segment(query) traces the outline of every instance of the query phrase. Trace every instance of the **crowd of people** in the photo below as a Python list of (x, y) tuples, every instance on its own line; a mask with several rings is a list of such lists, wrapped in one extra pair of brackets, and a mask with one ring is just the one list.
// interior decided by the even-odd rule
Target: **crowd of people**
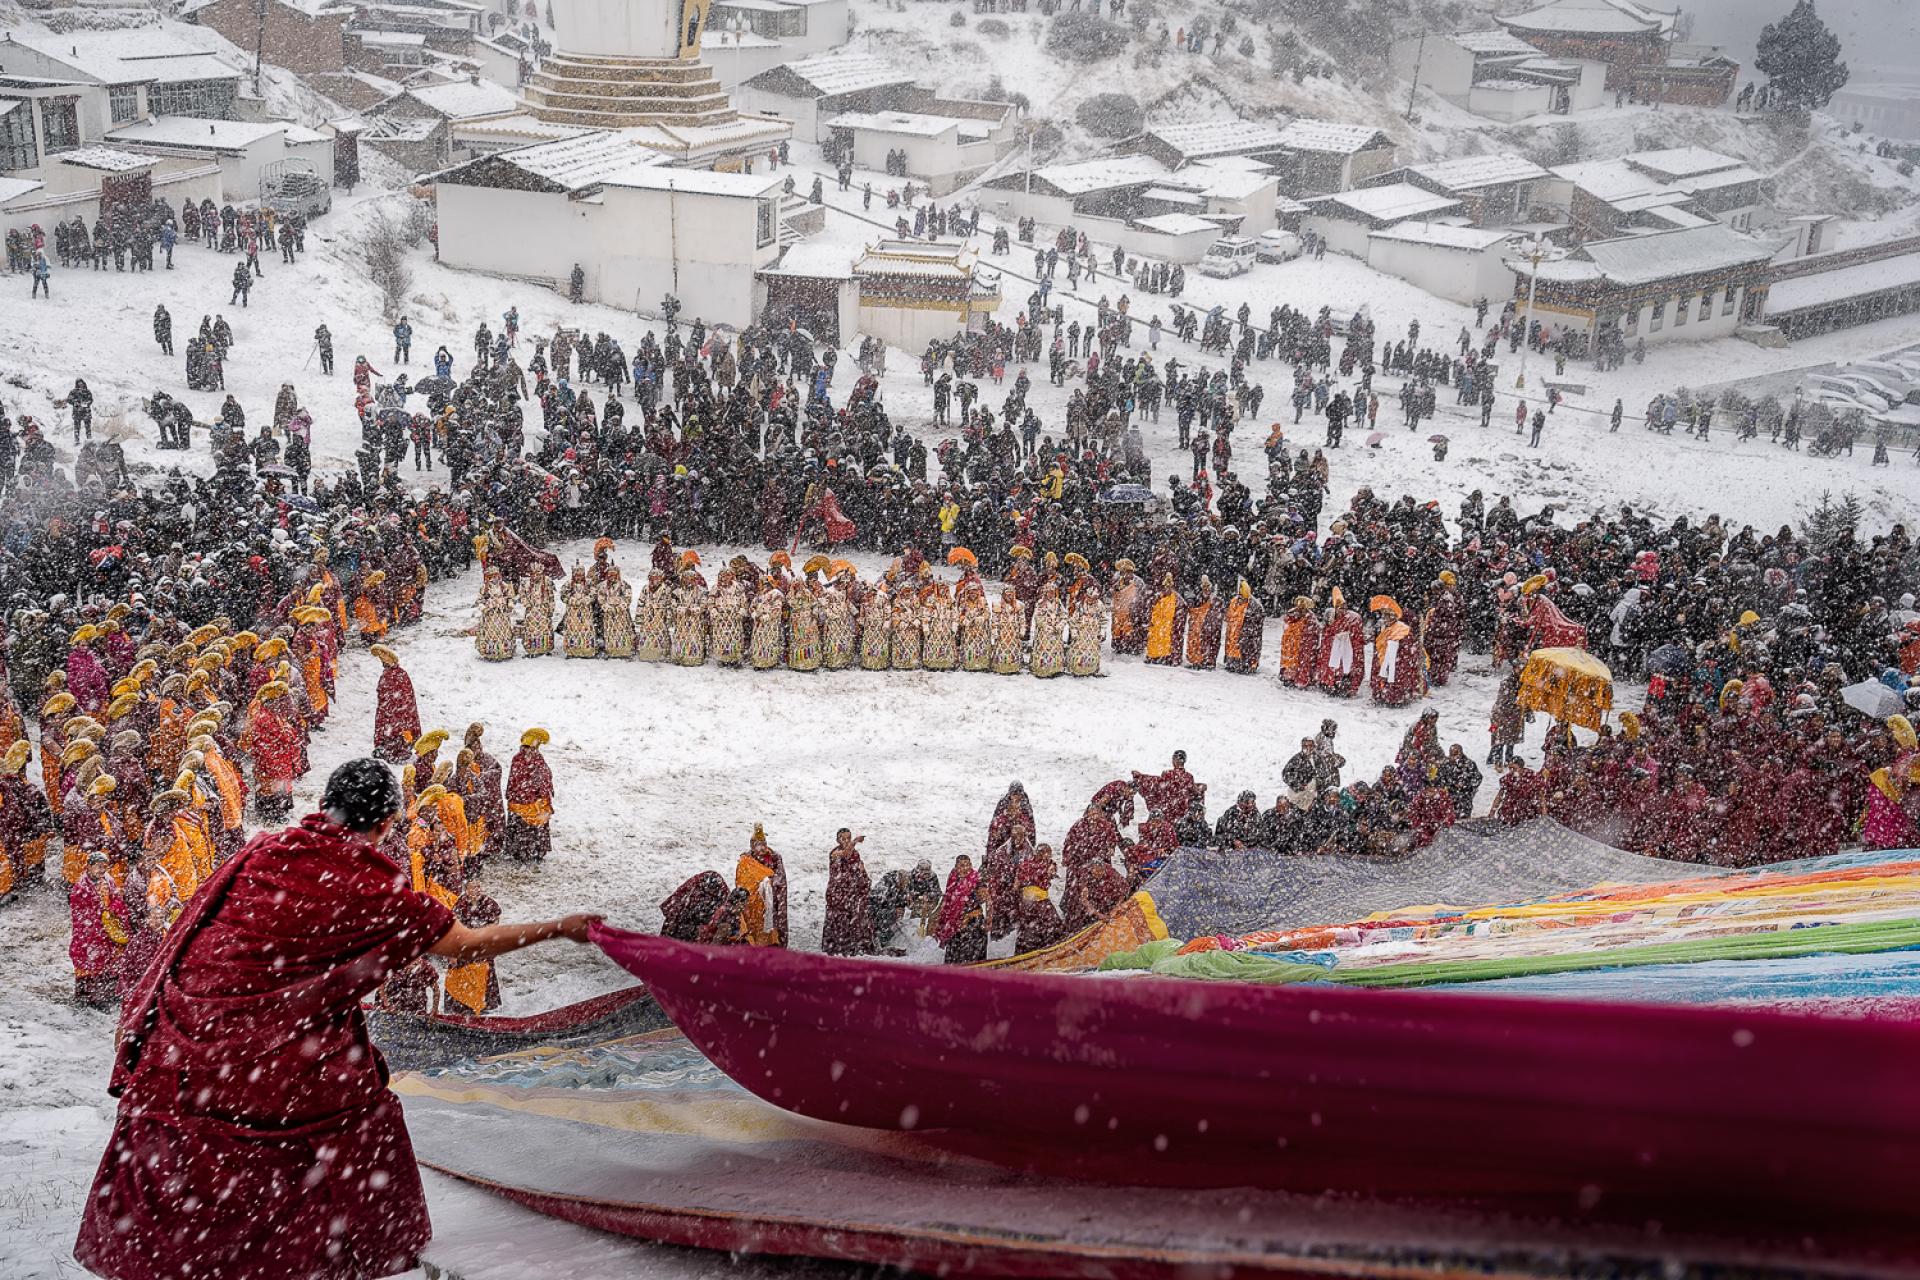
[[(186, 831), (203, 827), (216, 858), (246, 817), (276, 822), (325, 705), (308, 658), (366, 645), (398, 672), (390, 634), (419, 616), (424, 590), (482, 558), (476, 647), (483, 658), (564, 655), (805, 670), (920, 668), (1095, 675), (1104, 653), (1251, 676), (1270, 651), (1273, 675), (1290, 688), (1408, 707), (1451, 680), (1465, 654), (1486, 654), (1504, 679), (1488, 718), (1502, 820), (1544, 813), (1622, 845), (1679, 858), (1748, 863), (1795, 853), (1817, 810), (1820, 847), (1911, 837), (1917, 767), (1901, 721), (1859, 715), (1837, 691), (1870, 678), (1907, 703), (1920, 658), (1919, 560), (1903, 525), (1863, 542), (1849, 519), (1772, 532), (1617, 510), (1520, 509), (1474, 491), (1449, 519), (1436, 500), (1359, 491), (1331, 510), (1328, 453), (1379, 413), (1375, 375), (1397, 376), (1407, 429), (1431, 415), (1438, 386), (1487, 413), (1498, 350), (1552, 337), (1485, 307), (1449, 351), (1422, 345), (1418, 323), (1386, 342), (1367, 313), (1178, 314), (1170, 340), (1211, 350), (1186, 360), (1123, 297), (1072, 323), (1041, 294), (1017, 320), (931, 346), (920, 364), (931, 430), (918, 436), (890, 416), (872, 344), (845, 365), (797, 329), (667, 324), (632, 343), (570, 327), (523, 336), (515, 309), (474, 331), (466, 372), (444, 344), (412, 384), (413, 327), (395, 324), (392, 379), (359, 354), (349, 374), (362, 438), (352, 472), (311, 476), (311, 418), (289, 382), (254, 436), (237, 401), (221, 411), (212, 476), (133, 483), (123, 467), (67, 475), (32, 418), (0, 432), (8, 529), (0, 563), (16, 741), (55, 728), (45, 827), (6, 843), (16, 881), (30, 875), (33, 840), (73, 830), (84, 907), (151, 898), (157, 867), (193, 868)], [(1243, 796), (1206, 829), (1195, 804), (1153, 812), (1182, 843), (1223, 838), (1289, 853), (1403, 851), (1472, 808), (1480, 769), (1457, 742), (1442, 752), (1430, 715), (1380, 780), (1347, 784), (1322, 772), (1331, 744), (1303, 745), (1274, 807)], [(499, 806), (466, 788), (488, 765), (415, 760), (404, 851), (422, 887), (488, 912), (472, 882), (494, 837), (530, 857), (544, 853), (552, 790), (531, 732), (523, 797), (508, 777)], [(1527, 722), (1515, 679), (1528, 651), (1555, 644), (1593, 649), (1623, 678), (1652, 678), (1650, 703), (1589, 744), (1556, 730), (1538, 771), (1516, 754)], [(988, 936), (1016, 934), (1026, 890), (1048, 891), (1034, 846), (943, 886), (925, 928), (953, 956), (972, 956), (971, 889), (945, 905), (973, 874)], [(127, 695), (155, 710), (170, 697), (198, 734), (156, 756), (150, 730), (117, 750), (146, 760), (143, 778), (111, 768)], [(1296, 422), (1310, 409), (1327, 424), (1314, 449), (1261, 421), (1259, 369), (1290, 365)], [(1085, 841), (1067, 840), (1063, 928), (1111, 899), (1109, 876), (1075, 872)], [(1194, 466), (1154, 493), (1145, 437), (1167, 410)], [(111, 637), (124, 664), (101, 690), (58, 658)], [(382, 699), (381, 748), (404, 762), (424, 735)], [(646, 584), (633, 594), (613, 560), (618, 538), (654, 544)], [(566, 576), (534, 547), (598, 535), (593, 564)], [(1071, 389), (1062, 421), (1043, 422), (1026, 365)], [(697, 548), (756, 544), (773, 553), (764, 565), (733, 555), (708, 586)], [(677, 913), (729, 941), (786, 934), (762, 920), (715, 927), (713, 910)], [(190, 441), (192, 418), (164, 391), (147, 403), (164, 436)], [(232, 342), (213, 318), (195, 341), (203, 381)], [(1243, 481), (1239, 431), (1260, 431), (1258, 488)], [(838, 556), (851, 549), (895, 557), (871, 582)], [(926, 875), (905, 874), (888, 895), (928, 904)], [(95, 827), (111, 832), (104, 874), (90, 871)], [(103, 906), (87, 955), (116, 946)], [(322, 378), (333, 376), (332, 337), (316, 331)]]

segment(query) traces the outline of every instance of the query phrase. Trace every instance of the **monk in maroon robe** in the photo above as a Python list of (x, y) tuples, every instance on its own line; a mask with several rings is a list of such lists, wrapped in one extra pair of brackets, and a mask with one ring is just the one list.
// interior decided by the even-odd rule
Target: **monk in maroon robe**
[(1062, 847), (1062, 858), (1065, 868), (1066, 922), (1069, 929), (1078, 929), (1104, 914), (1102, 904), (1109, 910), (1115, 903), (1105, 902), (1107, 877), (1099, 875), (1098, 869), (1103, 867), (1113, 874), (1112, 855), (1121, 849), (1121, 836), (1110, 815), (1090, 804), (1085, 813), (1069, 830)]
[(380, 757), (396, 764), (410, 759), (412, 744), (421, 734), (421, 724), (413, 685), (409, 675), (399, 664), (396, 653), (384, 646), (374, 646), (371, 650), (384, 666), (377, 685), (374, 730), (374, 753)]
[(1173, 823), (1185, 817), (1192, 804), (1204, 790), (1185, 768), (1186, 754), (1183, 750), (1174, 752), (1170, 768), (1158, 775), (1148, 775), (1135, 771), (1132, 778), (1136, 790), (1146, 804), (1150, 816), (1163, 817)]
[(1492, 811), (1493, 816), (1502, 824), (1515, 826), (1541, 815), (1544, 797), (1544, 785), (1540, 775), (1532, 771), (1516, 758), (1508, 767), (1501, 779)]
[(1186, 604), (1185, 665), (1192, 669), (1213, 670), (1217, 663), (1225, 620), (1226, 607), (1208, 578), (1202, 576), (1196, 596)]
[(121, 1099), (116, 1123), (86, 1206), (74, 1256), (89, 1271), (118, 1280), (182, 1276), (219, 1280), (274, 1276), (361, 1280), (411, 1268), (432, 1231), (398, 1099), (387, 1089), (385, 1064), (369, 1038), (359, 1004), (389, 976), (431, 953), (471, 962), (550, 938), (585, 940), (593, 917), (475, 929), (456, 923), (448, 909), (409, 888), (407, 875), (375, 848), (400, 806), (399, 784), (380, 762), (360, 759), (342, 766), (328, 783), (324, 809), (291, 829), (255, 838), (199, 888), (124, 1006), (110, 1091)]
[(1435, 688), (1447, 686), (1456, 667), (1464, 632), (1464, 615), (1460, 599), (1450, 571), (1443, 571), (1432, 597), (1421, 631), (1421, 639), (1427, 656), (1427, 680)]
[(1328, 692), (1345, 697), (1353, 697), (1366, 678), (1366, 663), (1364, 625), (1358, 612), (1346, 607), (1342, 593), (1336, 588), (1332, 596), (1332, 604), (1321, 635), (1317, 665), (1317, 682)]
[(822, 950), (829, 955), (856, 956), (872, 954), (876, 950), (875, 931), (871, 908), (871, 878), (856, 847), (864, 837), (855, 838), (847, 828), (837, 831), (835, 846), (828, 853), (829, 869), (826, 891), (826, 911), (822, 934)]

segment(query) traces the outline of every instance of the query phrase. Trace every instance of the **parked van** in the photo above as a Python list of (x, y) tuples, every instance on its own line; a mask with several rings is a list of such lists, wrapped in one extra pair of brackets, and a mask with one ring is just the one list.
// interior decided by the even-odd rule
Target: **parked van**
[(1258, 238), (1256, 256), (1260, 263), (1277, 263), (1290, 261), (1301, 256), (1304, 246), (1300, 237), (1292, 232), (1280, 229), (1262, 232)]
[(1199, 273), (1212, 277), (1225, 278), (1241, 275), (1251, 269), (1257, 259), (1259, 243), (1249, 238), (1228, 236), (1217, 240), (1208, 250), (1198, 264)]

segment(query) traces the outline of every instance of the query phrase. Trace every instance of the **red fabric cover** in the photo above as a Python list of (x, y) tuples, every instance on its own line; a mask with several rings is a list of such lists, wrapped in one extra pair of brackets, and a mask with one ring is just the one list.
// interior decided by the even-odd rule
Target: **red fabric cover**
[(703, 1052), (740, 1084), (778, 1106), (812, 1118), (884, 1129), (945, 1129), (980, 1155), (1016, 1167), (1153, 1185), (1248, 1185), (1480, 1201), (1500, 1207), (1642, 1221), (1753, 1224), (1920, 1263), (1920, 1218), (1911, 1212), (1911, 1190), (1920, 1176), (1920, 1096), (1908, 1086), (1908, 1065), (1920, 1047), (1920, 1024), (1903, 1020), (1845, 1020), (1735, 1008), (1646, 1006), (1146, 978), (1123, 980), (901, 965), (785, 951), (699, 947), (599, 926), (594, 938), (609, 956), (646, 980), (662, 1008)]
[(191, 1275), (202, 1280), (247, 1276), (360, 1277), (406, 1268), (430, 1234), (425, 1202), (397, 1099), (386, 1088), (386, 1067), (367, 1034), (359, 1003), (391, 973), (421, 956), (454, 922), (447, 909), (410, 889), (405, 874), (387, 858), (315, 815), (284, 831), (257, 837), (200, 887), (123, 1009), (111, 1089), (122, 1101), (88, 1203), (74, 1255), (93, 1272), (125, 1280)]

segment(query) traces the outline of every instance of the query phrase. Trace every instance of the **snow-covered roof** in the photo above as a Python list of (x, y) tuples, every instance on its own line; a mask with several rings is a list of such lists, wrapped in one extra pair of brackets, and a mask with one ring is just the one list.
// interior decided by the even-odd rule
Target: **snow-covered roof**
[(787, 122), (764, 116), (742, 113), (732, 120), (710, 125), (678, 125), (654, 124), (635, 127), (627, 131), (628, 136), (641, 145), (664, 151), (690, 156), (762, 140), (770, 142), (792, 135), (791, 125)]
[(1552, 0), (1548, 4), (1512, 17), (1496, 19), (1510, 28), (1559, 35), (1574, 34), (1618, 35), (1664, 32), (1672, 26), (1672, 18), (1627, 0)]
[(1536, 48), (1503, 27), (1457, 34), (1448, 38), (1456, 45), (1479, 56), (1525, 56), (1539, 53)]
[(1177, 212), (1171, 212), (1130, 220), (1133, 226), (1163, 234), (1176, 236), (1193, 234), (1199, 232), (1212, 232), (1217, 234), (1220, 230), (1220, 224), (1195, 215)]
[(1680, 147), (1631, 153), (1624, 157), (1625, 161), (1637, 167), (1664, 178), (1676, 178), (1702, 175), (1719, 172), (1740, 166), (1743, 162), (1736, 158), (1700, 147)]
[(295, 124), (290, 124), (285, 127), (284, 134), (286, 143), (291, 145), (332, 142), (333, 135), (322, 131)]
[(800, 79), (819, 96), (831, 97), (913, 82), (913, 77), (900, 71), (879, 58), (866, 54), (847, 52), (834, 52), (789, 62), (753, 78), (748, 83), (783, 70)]
[(803, 241), (788, 246), (776, 262), (758, 270), (756, 275), (841, 280), (851, 279), (854, 273), (850, 252), (845, 246)]
[(424, 47), (426, 42), (425, 34), (417, 33), (354, 29), (348, 33), (365, 45), (397, 47)]
[(1153, 126), (1147, 130), (1147, 135), (1188, 159), (1275, 150), (1283, 146), (1284, 128), (1271, 122), (1245, 120), (1230, 117)]
[(959, 242), (928, 242), (885, 240), (867, 248), (853, 268), (854, 275), (863, 278), (878, 277), (957, 281), (970, 279), (974, 272), (976, 256), (967, 244)]
[(1410, 221), (1370, 233), (1369, 238), (1426, 245), (1443, 248), (1474, 252), (1485, 251), (1515, 238), (1510, 231), (1461, 226), (1446, 223)]
[(1189, 170), (1208, 169), (1221, 171), (1271, 173), (1275, 166), (1250, 156), (1231, 155), (1204, 158), (1193, 160), (1185, 167)]
[(1297, 119), (1281, 130), (1281, 145), (1290, 150), (1321, 153), (1349, 155), (1374, 147), (1377, 140), (1383, 144), (1385, 140), (1380, 131), (1370, 126), (1311, 119)]
[(603, 177), (600, 181), (603, 186), (672, 192), (686, 194), (757, 198), (779, 189), (783, 180), (771, 174), (725, 173), (707, 170), (673, 168), (660, 164), (657, 157), (650, 157), (622, 171)]
[(444, 122), (425, 117), (411, 118), (383, 116), (373, 119), (364, 135), (371, 142), (418, 142), (425, 141), (433, 136), (436, 130), (444, 126)]
[(130, 172), (153, 167), (158, 163), (157, 158), (119, 150), (103, 146), (90, 146), (57, 153), (47, 158), (61, 163), (106, 172)]
[[(16, 30), (8, 32), (0, 48), (0, 62), (4, 62), (5, 43), (13, 43), (72, 70), (87, 79), (108, 85), (152, 81), (167, 83), (213, 79), (239, 79), (241, 71), (218, 58), (207, 45), (189, 37), (178, 27), (142, 27), (109, 31), (77, 31), (59, 35)], [(197, 34), (202, 42), (212, 32)]]
[(1743, 164), (1733, 168), (1712, 173), (1676, 179), (1673, 185), (1678, 189), (1691, 192), (1718, 190), (1749, 183), (1758, 183), (1763, 177), (1754, 169)]
[[(1144, 155), (1127, 155), (1045, 166), (1032, 170), (1034, 179), (1044, 182), (1066, 196), (1076, 196), (1165, 179), (1169, 171), (1154, 158)], [(995, 185), (1019, 186), (1024, 175), (1014, 174), (996, 181)]]
[(952, 117), (899, 111), (847, 112), (836, 115), (827, 122), (830, 128), (861, 130), (880, 133), (924, 137), (937, 137), (951, 130), (956, 130), (961, 122)]
[(1204, 207), (1205, 198), (1197, 192), (1167, 187), (1150, 187), (1143, 192), (1144, 198), (1164, 203), (1172, 203), (1195, 207)]
[(641, 146), (616, 131), (584, 131), (572, 137), (528, 145), (481, 156), (433, 175), (433, 179), (460, 185), (480, 185), (538, 190), (547, 186), (571, 193), (586, 189), (639, 165), (663, 165), (666, 158)]
[(1676, 207), (1688, 203), (1692, 198), (1689, 193), (1673, 188), (1661, 187), (1644, 194), (1615, 200), (1608, 202), (1619, 212), (1629, 214)]
[(1277, 178), (1263, 167), (1255, 170), (1223, 169), (1200, 164), (1193, 164), (1181, 168), (1159, 185), (1160, 188), (1196, 193), (1222, 200), (1245, 200), (1274, 185)]
[(1347, 191), (1317, 198), (1309, 202), (1309, 208), (1332, 205), (1372, 219), (1388, 223), (1460, 210), (1461, 206), (1457, 200), (1436, 194), (1409, 183), (1404, 182)]
[(16, 177), (0, 176), (0, 206), (4, 204), (44, 187), (44, 182), (40, 180)]
[(107, 135), (112, 141), (226, 151), (241, 151), (261, 140), (289, 131), (290, 122), (278, 121), (256, 122), (220, 120), (187, 116), (164, 115), (111, 130)]
[[(1587, 242), (1578, 253), (1593, 265), (1598, 275), (1618, 285), (1644, 285), (1678, 277), (1724, 270), (1737, 266), (1770, 262), (1775, 249), (1716, 222), (1701, 226)], [(1541, 279), (1556, 278), (1544, 269), (1552, 264), (1542, 263)]]
[(4, 117), (22, 105), (22, 100), (16, 99), (12, 99), (0, 98), (0, 117)]
[(518, 112), (522, 105), (512, 92), (504, 87), (487, 80), (473, 81), (469, 80), (407, 89), (404, 94), (449, 120), (463, 120)]
[(1767, 311), (1770, 317), (1810, 307), (1826, 305), (1885, 290), (1920, 284), (1920, 253), (1851, 266), (1777, 282), (1769, 288)]
[(1571, 183), (1596, 199), (1610, 203), (1650, 195), (1668, 190), (1661, 181), (1637, 169), (1622, 159), (1579, 162), (1555, 167), (1551, 172), (1556, 176)]
[(530, 143), (578, 138), (588, 134), (600, 132), (589, 128), (542, 121), (528, 113), (508, 116), (488, 117), (458, 124), (453, 131), (456, 139), (466, 141), (485, 139), (520, 139)]
[(1676, 205), (1650, 207), (1643, 211), (1646, 216), (1669, 227), (1686, 228), (1708, 225), (1713, 220), (1691, 212)]
[(1475, 82), (1472, 87), (1473, 92), (1486, 91), (1505, 92), (1546, 91), (1548, 87), (1537, 81), (1502, 77), (1497, 77)]
[(1410, 171), (1450, 191), (1461, 191), (1534, 180), (1549, 176), (1546, 170), (1521, 156), (1509, 153), (1484, 156), (1473, 156), (1409, 166)]

